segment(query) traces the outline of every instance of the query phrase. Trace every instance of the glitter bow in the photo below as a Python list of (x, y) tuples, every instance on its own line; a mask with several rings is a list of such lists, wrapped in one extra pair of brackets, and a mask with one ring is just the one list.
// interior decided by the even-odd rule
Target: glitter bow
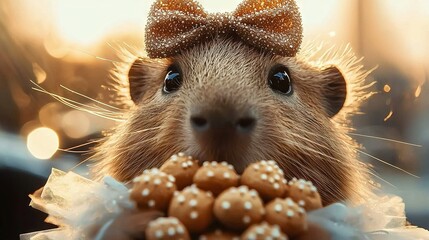
[(233, 13), (211, 14), (206, 13), (201, 5), (193, 0), (157, 0), (153, 5), (149, 15), (145, 39), (146, 49), (149, 57), (154, 58), (163, 58), (173, 56), (200, 43), (206, 42), (217, 36), (233, 37), (254, 48), (277, 55), (292, 57), (298, 52), (302, 39), (302, 32), (301, 17), (296, 4), (293, 0), (246, 0), (240, 4)]

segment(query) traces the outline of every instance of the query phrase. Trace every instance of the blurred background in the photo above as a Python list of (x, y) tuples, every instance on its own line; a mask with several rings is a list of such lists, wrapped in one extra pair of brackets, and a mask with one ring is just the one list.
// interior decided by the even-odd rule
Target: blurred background
[[(35, 83), (47, 91), (89, 106), (94, 106), (94, 102), (76, 92), (114, 106), (110, 77), (110, 71), (115, 61), (119, 61), (118, 51), (121, 47), (141, 49), (143, 45), (143, 34), (147, 13), (152, 2), (147, 0), (38, 0), (0, 0), (0, 185), (3, 189), (0, 220), (0, 239), (17, 239), (20, 233), (52, 227), (42, 223), (44, 215), (28, 207), (29, 195), (44, 184), (52, 166), (64, 170), (73, 169), (83, 175), (88, 174), (85, 164), (72, 168), (89, 157), (88, 150), (94, 146), (93, 141), (102, 136), (101, 131), (115, 125), (115, 121), (95, 116), (86, 112), (73, 109), (50, 96), (32, 89)], [(427, 82), (429, 74), (429, 1), (425, 0), (346, 0), (298, 0), (303, 19), (305, 41), (325, 41), (327, 46), (344, 46), (349, 43), (356, 54), (364, 57), (363, 63), (367, 69), (379, 66), (369, 77), (369, 81), (376, 81), (373, 90), (377, 92), (363, 107), (362, 112), (354, 118), (355, 138), (372, 157), (362, 153), (362, 160), (372, 164), (379, 176), (390, 184), (378, 180), (384, 192), (400, 195), (406, 202), (407, 215), (411, 223), (429, 228), (429, 125), (429, 86)], [(221, 0), (217, 1), (201, 0), (207, 11), (232, 11), (240, 1), (236, 0)]]

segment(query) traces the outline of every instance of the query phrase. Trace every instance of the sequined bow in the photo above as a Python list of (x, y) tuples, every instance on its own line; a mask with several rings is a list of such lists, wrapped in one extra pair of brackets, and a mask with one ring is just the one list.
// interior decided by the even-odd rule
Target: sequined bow
[(234, 37), (250, 46), (263, 51), (278, 55), (291, 57), (295, 55), (299, 49), (302, 39), (302, 32), (301, 17), (296, 3), (292, 0), (246, 0), (240, 4), (233, 13), (209, 14), (202, 8), (200, 4), (193, 0), (157, 0), (153, 5), (149, 14), (148, 22), (146, 28), (145, 43), (148, 56), (152, 58), (163, 58), (173, 56), (200, 43), (208, 41), (217, 36)]

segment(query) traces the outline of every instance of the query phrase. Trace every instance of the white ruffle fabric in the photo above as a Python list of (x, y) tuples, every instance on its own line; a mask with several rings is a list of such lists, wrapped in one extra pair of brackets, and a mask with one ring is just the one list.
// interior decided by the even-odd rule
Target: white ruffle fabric
[[(135, 208), (134, 204), (128, 198), (129, 192), (125, 184), (117, 181), (110, 177), (105, 177), (102, 182), (95, 182), (80, 176), (72, 172), (64, 172), (54, 168), (46, 184), (42, 189), (31, 195), (31, 206), (48, 214), (47, 222), (57, 225), (59, 228), (20, 235), (21, 240), (83, 239), (102, 239), (103, 231), (115, 217), (125, 209)], [(429, 231), (421, 228), (406, 225), (405, 206), (401, 198), (397, 196), (384, 196), (369, 200), (364, 204), (358, 207), (349, 207), (345, 204), (337, 203), (309, 213), (308, 220), (319, 224), (331, 233), (333, 240), (354, 239), (389, 240), (429, 240)], [(98, 233), (94, 233), (94, 229), (100, 229)]]

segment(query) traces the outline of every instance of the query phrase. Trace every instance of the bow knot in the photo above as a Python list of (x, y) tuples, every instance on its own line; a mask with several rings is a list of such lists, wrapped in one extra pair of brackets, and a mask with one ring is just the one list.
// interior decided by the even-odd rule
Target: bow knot
[(274, 54), (291, 57), (296, 55), (302, 40), (302, 32), (301, 19), (298, 8), (293, 0), (246, 0), (240, 4), (233, 13), (218, 13), (210, 14), (206, 13), (200, 5), (193, 0), (173, 0), (167, 1), (157, 0), (152, 7), (146, 28), (146, 34), (145, 39), (147, 54), (152, 58), (163, 58), (173, 56), (200, 43), (208, 41), (217, 36), (235, 37), (246, 44), (257, 49)]

